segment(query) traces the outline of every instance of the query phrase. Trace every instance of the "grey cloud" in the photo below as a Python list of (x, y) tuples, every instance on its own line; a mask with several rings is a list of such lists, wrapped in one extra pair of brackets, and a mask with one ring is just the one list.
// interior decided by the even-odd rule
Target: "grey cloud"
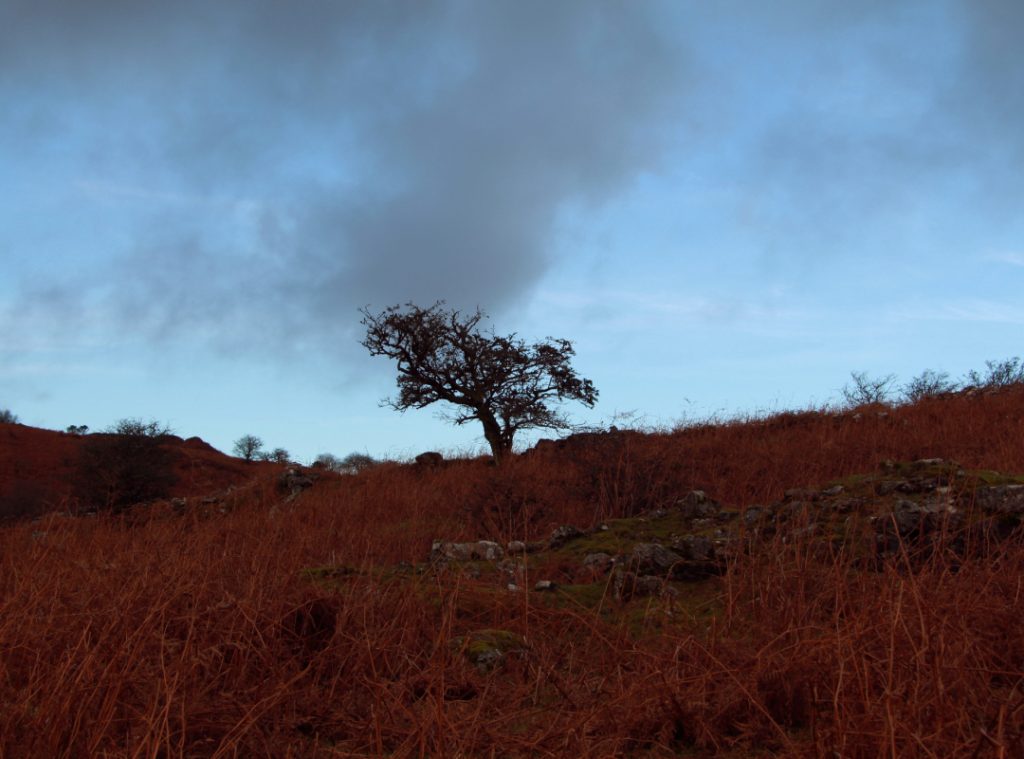
[(681, 111), (686, 78), (679, 45), (662, 32), (653, 6), (584, 2), (435, 3), (401, 2), (208, 3), (42, 2), (9, 3), (0, 20), (1, 89), (35, 85), (53, 96), (47, 108), (79, 110), (91, 137), (92, 171), (117, 171), (142, 185), (168, 183), (178, 191), (261, 198), (264, 207), (254, 250), (236, 281), (219, 271), (236, 255), (200, 221), (180, 214), (171, 222), (155, 213), (140, 222), (135, 247), (112, 271), (127, 283), (111, 295), (127, 324), (160, 338), (251, 319), (253, 344), (265, 344), (269, 326), (258, 314), (277, 310), (271, 332), (334, 330), (354, 322), (356, 306), (438, 298), (500, 310), (528, 291), (550, 265), (550, 234), (566, 203), (602, 203), (622, 190), (642, 171), (656, 168)]

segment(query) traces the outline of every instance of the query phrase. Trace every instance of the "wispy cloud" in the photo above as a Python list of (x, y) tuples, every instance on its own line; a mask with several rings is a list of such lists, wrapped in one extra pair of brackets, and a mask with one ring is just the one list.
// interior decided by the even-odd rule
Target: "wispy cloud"
[(891, 315), (897, 320), (942, 321), (1011, 324), (1024, 324), (1024, 307), (1016, 303), (1008, 303), (994, 300), (976, 299), (965, 299), (960, 301), (937, 304), (924, 304), (896, 310)]
[(984, 260), (997, 263), (1020, 267), (1024, 267), (1024, 252), (1001, 251), (993, 253), (984, 256)]

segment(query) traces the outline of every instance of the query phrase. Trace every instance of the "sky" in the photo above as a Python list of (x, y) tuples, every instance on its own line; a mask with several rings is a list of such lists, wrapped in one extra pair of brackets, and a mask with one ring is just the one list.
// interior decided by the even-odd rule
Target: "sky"
[(245, 433), (308, 462), (321, 452), (405, 458), (424, 450), (471, 453), (485, 449), (480, 428), (451, 426), (433, 409), (397, 413), (378, 404), (395, 390), (395, 366), (361, 347), (360, 309), (410, 302), (486, 310), (497, 333), (572, 339), (575, 368), (601, 392), (596, 407), (565, 407), (578, 424), (671, 425), (703, 418), (763, 413), (835, 402), (853, 370), (908, 379), (930, 367), (958, 377), (990, 360), (1024, 354), (1024, 6), (1019, 0), (621, 2), (244, 1), (0, 0), (0, 403), (29, 425), (58, 429), (80, 423), (98, 431), (127, 416), (158, 420), (227, 451)]

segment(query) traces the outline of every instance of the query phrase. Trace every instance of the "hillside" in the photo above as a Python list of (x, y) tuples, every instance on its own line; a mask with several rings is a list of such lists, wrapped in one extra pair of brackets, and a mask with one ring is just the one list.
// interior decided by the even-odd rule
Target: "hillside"
[[(108, 437), (105, 433), (77, 435), (18, 424), (0, 424), (0, 518), (11, 516), (35, 516), (48, 511), (65, 510), (73, 503), (83, 448), (99, 438)], [(172, 434), (161, 438), (161, 447), (168, 453), (172, 476), (167, 495), (171, 497), (195, 496), (218, 491), (251, 481), (260, 471), (267, 471), (272, 465), (244, 461), (221, 453), (196, 436), (185, 440)]]
[[(0, 756), (450, 756), (1013, 757), (1024, 742), (1024, 387), (989, 393), (957, 393), (895, 408), (867, 407), (846, 412), (799, 412), (650, 433), (617, 430), (546, 442), (496, 468), (483, 458), (428, 465), (384, 464), (352, 476), (246, 465), (189, 443), (207, 474), (175, 502), (164, 500), (86, 519), (57, 515), (0, 528)], [(55, 461), (74, 450), (67, 436), (16, 428)]]

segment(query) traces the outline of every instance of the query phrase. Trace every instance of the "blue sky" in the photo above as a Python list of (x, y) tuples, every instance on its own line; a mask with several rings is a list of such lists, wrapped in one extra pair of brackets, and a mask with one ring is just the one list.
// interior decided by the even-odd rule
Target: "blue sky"
[(606, 423), (628, 411), (649, 424), (834, 401), (852, 369), (909, 378), (928, 367), (955, 375), (1022, 352), (1024, 317), (1024, 4), (1010, 0), (929, 0), (925, 2), (373, 2), (176, 2), (5, 0), (0, 7), (0, 403), (28, 424), (61, 429), (72, 423), (100, 429), (125, 416), (155, 418), (228, 451), (234, 438), (251, 432), (307, 461), (322, 452), (407, 456), (426, 449), (482, 450), (479, 429), (451, 427), (429, 410), (399, 414), (376, 405), (394, 389), (394, 368), (361, 349), (358, 308), (410, 301), (485, 308), (499, 332), (572, 338), (578, 367), (602, 392), (596, 409), (569, 409), (579, 422)]

